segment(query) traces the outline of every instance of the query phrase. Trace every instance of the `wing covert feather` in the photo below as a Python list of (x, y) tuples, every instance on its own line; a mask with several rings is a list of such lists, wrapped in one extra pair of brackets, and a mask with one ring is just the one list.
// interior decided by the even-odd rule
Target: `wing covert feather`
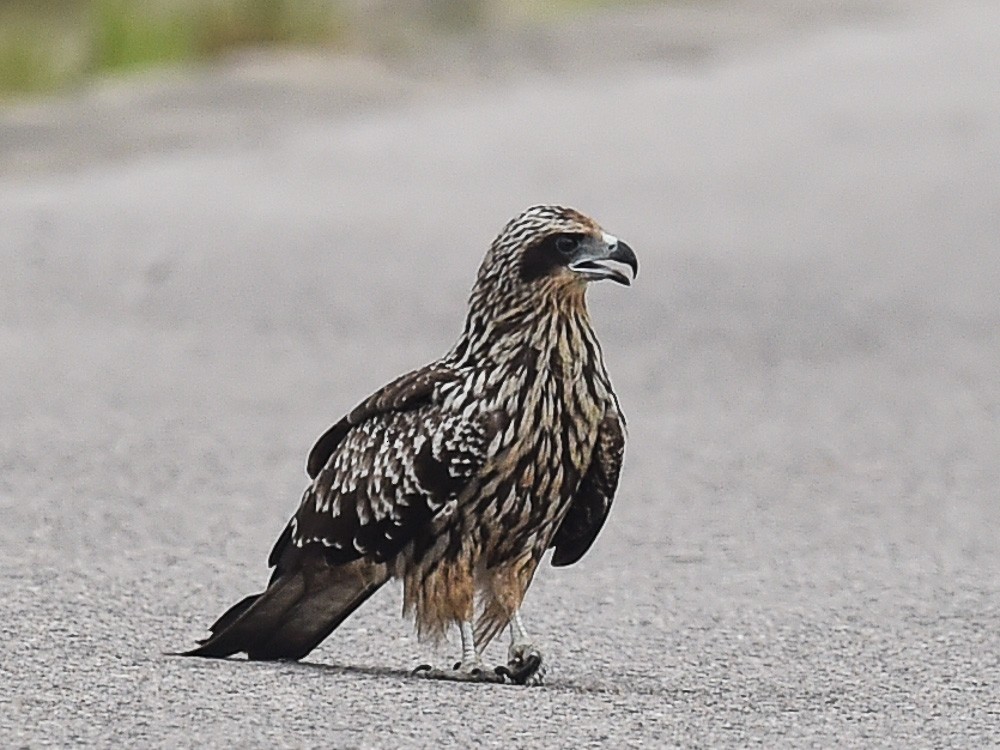
[(438, 365), (430, 365), (402, 375), (374, 393), (326, 431), (317, 441), (311, 450), (307, 462), (307, 475), (314, 480), (340, 443), (352, 428), (377, 415), (393, 411), (405, 411), (429, 403), (436, 389), (445, 384), (458, 380), (459, 376), (452, 368)]
[[(299, 508), (276, 545), (268, 562), (281, 567), (283, 558), (308, 545), (321, 545), (330, 563), (340, 564), (363, 557), (381, 562), (392, 558), (433, 516), (446, 511), (472, 476), (480, 470), (499, 424), (493, 414), (451, 414), (443, 412), (434, 389), (458, 378), (451, 371), (425, 370), (404, 376), (373, 395), (327, 432), (343, 430), (323, 451), (329, 450), (326, 461), (316, 469), (314, 481), (306, 490)], [(310, 457), (310, 473), (320, 443)]]

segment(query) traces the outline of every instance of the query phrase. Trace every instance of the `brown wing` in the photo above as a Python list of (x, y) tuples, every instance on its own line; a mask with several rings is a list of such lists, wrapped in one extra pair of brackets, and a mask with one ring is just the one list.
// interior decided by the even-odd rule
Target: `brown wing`
[[(459, 380), (452, 370), (427, 370), (403, 376), (369, 398), (323, 436), (309, 458), (309, 472), (315, 471), (314, 481), (306, 490), (299, 508), (279, 539), (269, 559), (277, 574), (293, 565), (305, 550), (321, 549), (331, 564), (343, 564), (363, 557), (378, 562), (391, 559), (432, 518), (453, 502), (470, 478), (480, 470), (498, 425), (493, 415), (447, 414), (442, 408), (438, 386)], [(319, 455), (326, 454), (326, 460), (319, 465)]]
[(591, 547), (607, 518), (618, 483), (623, 459), (625, 443), (625, 430), (624, 421), (618, 409), (610, 410), (601, 423), (590, 464), (582, 480), (568, 512), (553, 538), (551, 544), (555, 549), (551, 561), (553, 566), (565, 566), (577, 562)]
[(452, 368), (436, 365), (429, 365), (403, 375), (381, 388), (356, 407), (347, 415), (328, 429), (317, 441), (310, 452), (307, 462), (307, 475), (314, 480), (336, 448), (352, 428), (377, 415), (395, 411), (403, 411), (416, 408), (430, 402), (436, 388), (458, 380), (459, 376)]

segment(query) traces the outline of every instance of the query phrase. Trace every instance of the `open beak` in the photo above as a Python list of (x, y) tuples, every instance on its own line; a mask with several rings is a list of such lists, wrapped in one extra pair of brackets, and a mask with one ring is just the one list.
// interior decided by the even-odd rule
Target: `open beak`
[(577, 254), (568, 265), (568, 268), (584, 277), (589, 281), (608, 279), (627, 286), (631, 284), (631, 279), (615, 264), (623, 264), (631, 269), (633, 280), (638, 274), (638, 261), (632, 249), (625, 243), (606, 233), (580, 244)]

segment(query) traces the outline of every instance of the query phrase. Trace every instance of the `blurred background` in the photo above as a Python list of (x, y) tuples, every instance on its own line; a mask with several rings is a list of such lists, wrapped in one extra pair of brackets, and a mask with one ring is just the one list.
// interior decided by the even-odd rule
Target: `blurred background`
[(116, 74), (167, 64), (173, 65), (209, 62), (246, 48), (294, 47), (339, 52), (373, 51), (385, 54), (405, 54), (428, 44), (428, 39), (444, 34), (563, 18), (605, 6), (637, 4), (640, 0), (556, 0), (550, 3), (539, 0), (409, 0), (400, 3), (387, 0), (94, 0), (4, 0), (0, 5), (0, 96), (57, 91), (100, 75)]
[[(994, 0), (726, 0), (499, 2), (0, 0), (0, 643), (0, 745), (204, 746), (501, 747), (993, 746), (996, 741), (1000, 544), (1000, 5)], [(592, 316), (631, 431), (624, 473), (612, 517), (589, 555), (568, 570), (541, 569), (525, 605), (528, 625), (552, 662), (550, 689), (530, 693), (413, 685), (405, 670), (453, 654), (418, 643), (398, 614), (399, 592), (387, 586), (301, 665), (196, 664), (162, 655), (191, 645), (225, 605), (263, 585), (267, 552), (302, 494), (306, 452), (328, 425), (385, 382), (444, 353), (461, 328), (469, 286), (488, 244), (510, 216), (538, 202), (575, 205), (634, 247), (642, 269), (632, 288), (599, 283), (589, 292)]]

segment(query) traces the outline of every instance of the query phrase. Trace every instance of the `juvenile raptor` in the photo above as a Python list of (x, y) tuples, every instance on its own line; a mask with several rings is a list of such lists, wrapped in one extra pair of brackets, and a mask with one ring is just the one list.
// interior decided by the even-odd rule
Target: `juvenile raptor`
[[(639, 269), (634, 251), (577, 210), (544, 204), (525, 210), (504, 227), (486, 254), (471, 293), (465, 327), (454, 346), (439, 360), (398, 378), (370, 396), (320, 437), (307, 459), (308, 486), (297, 511), (276, 542), (268, 560), (273, 572), (266, 590), (233, 604), (210, 628), (212, 634), (188, 655), (220, 658), (244, 651), (250, 659), (300, 659), (310, 652), (391, 577), (404, 582), (404, 612), (413, 614), (420, 637), (440, 637), (456, 625), (462, 640), (462, 657), (453, 669), (418, 668), (417, 674), (431, 678), (539, 684), (544, 674), (541, 652), (530, 642), (518, 610), (544, 552), (553, 547), (552, 565), (572, 565), (590, 548), (607, 517), (619, 478), (625, 443), (625, 421), (604, 364), (601, 349), (590, 322), (585, 296), (588, 283), (606, 278), (627, 286)], [(485, 668), (481, 650), (506, 626), (510, 629), (509, 661), (504, 667)]]

